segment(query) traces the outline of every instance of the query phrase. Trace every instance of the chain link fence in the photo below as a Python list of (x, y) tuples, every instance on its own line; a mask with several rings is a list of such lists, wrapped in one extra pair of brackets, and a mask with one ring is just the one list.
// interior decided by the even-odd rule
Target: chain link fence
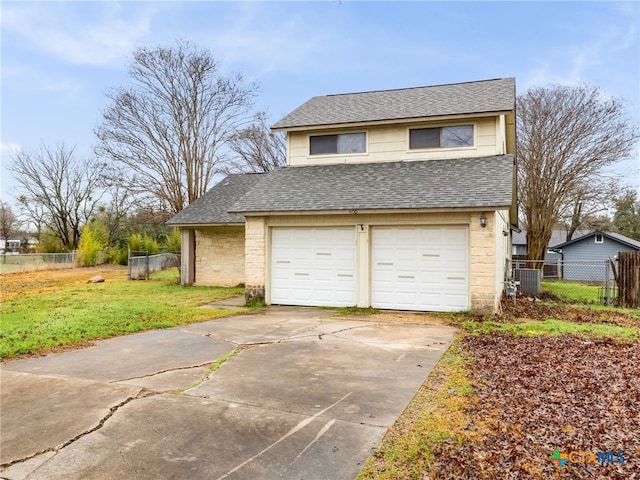
[(67, 253), (51, 253), (29, 254), (4, 254), (0, 255), (0, 273), (8, 273), (55, 269), (72, 268), (77, 266), (77, 251)]
[(617, 303), (618, 291), (614, 277), (613, 268), (617, 266), (614, 260), (583, 262), (570, 262), (557, 259), (542, 261), (535, 261), (514, 259), (511, 264), (511, 274), (518, 292), (523, 295), (550, 298), (570, 303), (614, 305)]
[(148, 280), (151, 273), (169, 268), (180, 266), (180, 255), (175, 253), (170, 253), (150, 254), (147, 252), (130, 252), (128, 260), (128, 280)]

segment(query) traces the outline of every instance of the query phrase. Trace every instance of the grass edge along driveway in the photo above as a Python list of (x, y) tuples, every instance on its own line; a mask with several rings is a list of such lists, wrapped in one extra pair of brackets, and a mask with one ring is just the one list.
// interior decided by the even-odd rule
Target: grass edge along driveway
[[(638, 311), (629, 316), (638, 320), (637, 327), (583, 323), (552, 319), (541, 321), (514, 320), (508, 321), (478, 321), (470, 312), (439, 317), (447, 323), (459, 326), (461, 330), (456, 339), (438, 363), (405, 411), (385, 436), (372, 456), (364, 466), (357, 480), (374, 479), (378, 480), (427, 479), (431, 480), (450, 478), (450, 472), (442, 471), (441, 464), (451, 460), (450, 455), (479, 439), (470, 437), (470, 431), (479, 429), (477, 422), (484, 422), (470, 415), (478, 401), (474, 379), (474, 368), (477, 363), (471, 351), (467, 347), (469, 338), (506, 335), (516, 340), (534, 337), (549, 338), (565, 336), (583, 338), (586, 343), (599, 339), (606, 339), (640, 348), (640, 321), (637, 317)], [(487, 476), (478, 476), (478, 471), (462, 477), (457, 471), (458, 478), (495, 478), (492, 463), (505, 459), (495, 458), (494, 452), (488, 452), (485, 462)], [(534, 474), (530, 476), (525, 475), (520, 478), (541, 478)], [(572, 474), (591, 473), (573, 470)], [(501, 424), (508, 424), (507, 419), (501, 418)], [(446, 458), (440, 458), (444, 449)], [(538, 459), (544, 464), (546, 457)], [(560, 445), (566, 449), (571, 445)]]
[[(14, 276), (0, 280), (7, 283), (22, 280), (21, 290), (10, 292), (10, 284), (3, 293), (0, 332), (0, 359), (6, 360), (19, 355), (43, 353), (86, 345), (95, 340), (158, 328), (167, 328), (247, 312), (250, 308), (233, 311), (201, 307), (209, 303), (244, 294), (243, 287), (184, 287), (178, 284), (178, 269), (172, 269), (156, 273), (147, 281), (132, 281), (126, 280), (126, 268), (123, 273), (102, 283), (86, 283), (86, 279), (90, 278), (89, 269), (84, 275), (84, 280), (52, 286), (50, 281), (46, 287), (30, 288), (28, 277)], [(39, 278), (31, 273), (31, 278)]]

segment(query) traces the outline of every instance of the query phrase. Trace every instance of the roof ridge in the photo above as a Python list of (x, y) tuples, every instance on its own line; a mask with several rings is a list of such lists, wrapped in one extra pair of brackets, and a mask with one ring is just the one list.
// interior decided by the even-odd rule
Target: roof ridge
[(505, 77), (456, 83), (385, 90), (378, 90), (333, 94), (313, 97), (275, 123), (271, 128), (275, 130), (299, 130), (305, 127), (333, 126), (352, 123), (393, 121), (407, 122), (416, 119), (455, 115), (471, 115), (483, 113), (513, 112), (515, 105), (515, 77)]
[(447, 83), (432, 85), (427, 85), (410, 87), (406, 87), (387, 89), (371, 90), (355, 92), (350, 92), (330, 94), (316, 96), (311, 98), (336, 97), (341, 96), (365, 94), (382, 93), (423, 89), (435, 88), (458, 85), (465, 85), (503, 80), (515, 79), (515, 77), (499, 77), (497, 78), (460, 82)]

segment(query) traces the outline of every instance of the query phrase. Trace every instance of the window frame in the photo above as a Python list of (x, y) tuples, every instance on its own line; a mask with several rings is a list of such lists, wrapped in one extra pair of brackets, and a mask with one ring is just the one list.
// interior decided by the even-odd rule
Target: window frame
[[(328, 133), (308, 134), (308, 157), (316, 158), (321, 157), (350, 156), (364, 155), (368, 154), (368, 148), (369, 134), (368, 130), (359, 130), (355, 131), (344, 131), (336, 133)], [(353, 135), (359, 135), (357, 134), (364, 135), (364, 150), (361, 152), (345, 152), (341, 153), (337, 150), (340, 144), (339, 139), (340, 136)], [(312, 153), (312, 137), (336, 137), (336, 153)]]
[(595, 243), (598, 244), (603, 244), (604, 242), (604, 235), (602, 234), (596, 234), (594, 235)]
[[(477, 122), (465, 122), (463, 123), (453, 123), (430, 125), (413, 126), (407, 127), (406, 139), (407, 143), (407, 151), (410, 152), (433, 151), (471, 149), (477, 149), (477, 137), (476, 139), (477, 126)], [(469, 125), (472, 129), (472, 145), (454, 146), (444, 146), (422, 147), (411, 147), (411, 132), (414, 130), (440, 129), (440, 143), (442, 143), (442, 130), (447, 128), (464, 127)]]

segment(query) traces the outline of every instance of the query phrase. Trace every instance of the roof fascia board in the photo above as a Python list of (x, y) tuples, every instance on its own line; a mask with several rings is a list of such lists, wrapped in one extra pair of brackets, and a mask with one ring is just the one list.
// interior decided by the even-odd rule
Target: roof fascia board
[(622, 239), (614, 237), (610, 235), (609, 235), (605, 232), (597, 232), (597, 234), (600, 234), (611, 240), (631, 248), (638, 249), (638, 246), (628, 242)]
[(511, 207), (509, 205), (492, 205), (494, 206), (474, 207), (461, 207), (439, 208), (411, 209), (368, 209), (364, 210), (360, 209), (356, 210), (308, 210), (286, 211), (252, 211), (228, 212), (236, 215), (251, 216), (269, 216), (278, 215), (282, 216), (309, 215), (330, 215), (383, 214), (425, 213), (458, 212), (486, 212), (492, 210), (502, 209)]
[(513, 110), (504, 110), (506, 111), (483, 112), (474, 112), (459, 114), (422, 117), (415, 117), (400, 119), (379, 120), (359, 122), (351, 122), (331, 124), (307, 125), (284, 127), (271, 127), (271, 131), (278, 132), (320, 130), (363, 127), (385, 125), (430, 122), (451, 120), (468, 119), (484, 117), (491, 117), (513, 113)]
[(227, 226), (225, 227), (234, 226), (244, 227), (245, 223), (243, 220), (242, 222), (237, 222), (215, 223), (177, 223), (167, 224), (168, 226), (178, 228), (201, 228), (218, 227)]

